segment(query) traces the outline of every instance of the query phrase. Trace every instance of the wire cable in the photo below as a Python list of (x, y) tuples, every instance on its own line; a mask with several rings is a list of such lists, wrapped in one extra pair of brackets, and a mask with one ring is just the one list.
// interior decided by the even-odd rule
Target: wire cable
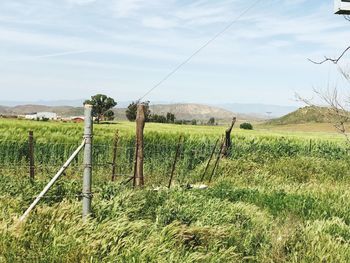
[(257, 5), (261, 0), (258, 0), (254, 1), (252, 5), (251, 5), (231, 21), (229, 24), (210, 39), (203, 45), (193, 53), (185, 60), (177, 66), (171, 71), (163, 78), (150, 89), (141, 97), (140, 97), (138, 101), (142, 100), (154, 90), (161, 85), (173, 75), (181, 68), (190, 61), (199, 53), (205, 48), (213, 42), (221, 35), (227, 31), (229, 29), (241, 18)]

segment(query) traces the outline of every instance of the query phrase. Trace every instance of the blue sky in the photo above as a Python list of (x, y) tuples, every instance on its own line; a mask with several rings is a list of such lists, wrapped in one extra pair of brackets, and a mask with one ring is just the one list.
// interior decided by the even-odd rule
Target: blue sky
[[(121, 101), (134, 100), (140, 97), (149, 89), (250, 5), (254, 1), (238, 0), (196, 0), (192, 1), (176, 0), (6, 0), (0, 2), (0, 78), (1, 100), (24, 101), (75, 99), (85, 98), (96, 93), (105, 93)], [(306, 58), (321, 59), (324, 55), (337, 56), (350, 42), (350, 23), (340, 16), (333, 15), (333, 0), (262, 0), (259, 4), (161, 86), (145, 98), (152, 101), (216, 103), (258, 103), (288, 105), (295, 105), (294, 97), (295, 91), (307, 97), (312, 96), (312, 88), (325, 88), (329, 82), (341, 86), (345, 85), (335, 67), (331, 65), (316, 66), (308, 62)]]

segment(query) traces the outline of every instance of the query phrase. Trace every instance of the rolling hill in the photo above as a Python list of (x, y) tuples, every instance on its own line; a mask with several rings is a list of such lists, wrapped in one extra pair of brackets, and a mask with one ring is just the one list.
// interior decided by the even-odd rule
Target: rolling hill
[[(236, 114), (228, 110), (217, 107), (199, 104), (182, 103), (184, 104), (161, 104), (151, 105), (150, 109), (153, 114), (164, 115), (168, 112), (174, 113), (177, 119), (192, 120), (192, 119), (201, 120), (207, 120), (212, 117), (218, 120), (226, 122), (231, 120), (234, 115), (240, 120), (254, 121), (262, 119), (254, 115), (242, 114)], [(0, 106), (0, 114), (7, 115), (22, 115), (35, 112), (54, 112), (63, 117), (83, 115), (83, 107), (63, 106), (51, 106), (30, 104), (28, 105), (20, 105), (11, 107), (9, 106)], [(125, 108), (115, 108), (114, 110), (117, 120), (125, 120)]]
[(290, 124), (294, 124), (315, 123), (325, 123), (329, 122), (329, 120), (327, 116), (328, 114), (328, 110), (330, 110), (326, 107), (307, 106), (302, 108), (301, 108), (282, 117), (278, 118), (272, 120), (267, 122), (267, 124), (285, 125)]

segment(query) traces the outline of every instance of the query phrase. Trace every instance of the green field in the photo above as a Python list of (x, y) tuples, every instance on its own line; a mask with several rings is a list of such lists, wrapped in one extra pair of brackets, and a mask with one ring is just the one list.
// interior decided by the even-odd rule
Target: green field
[[(93, 215), (88, 222), (83, 223), (81, 219), (81, 156), (51, 190), (24, 224), (14, 227), (18, 218), (82, 139), (82, 124), (4, 120), (0, 121), (0, 240), (0, 262), (350, 262), (350, 162), (347, 148), (342, 137), (334, 133), (324, 132), (298, 132), (261, 126), (253, 131), (232, 130), (233, 147), (229, 157), (221, 162), (212, 182), (206, 190), (187, 189), (184, 185), (199, 182), (215, 142), (223, 134), (225, 126), (183, 126), (146, 123), (145, 136), (145, 166), (146, 188), (133, 191), (132, 186), (121, 184), (133, 170), (134, 123), (123, 123), (94, 125), (94, 148)], [(29, 130), (34, 130), (37, 173), (34, 183), (28, 179), (27, 154), (27, 136)], [(111, 168), (109, 164), (111, 159), (113, 139), (116, 129), (120, 130), (120, 142), (118, 150), (118, 181), (110, 182)], [(169, 171), (180, 134), (184, 137), (179, 163), (176, 168), (174, 186), (170, 190), (165, 188), (169, 177)]]

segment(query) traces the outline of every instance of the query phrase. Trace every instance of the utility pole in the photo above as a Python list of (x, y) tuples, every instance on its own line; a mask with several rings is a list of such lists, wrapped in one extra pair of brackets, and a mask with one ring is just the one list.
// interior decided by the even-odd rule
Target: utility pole
[(84, 106), (84, 116), (85, 114), (84, 123), (84, 138), (85, 142), (84, 155), (84, 163), (83, 186), (83, 192), (82, 190), (83, 198), (82, 211), (83, 219), (86, 219), (91, 213), (91, 207), (92, 195), (91, 191), (92, 177), (92, 140), (93, 128), (92, 109), (92, 105), (86, 104)]

